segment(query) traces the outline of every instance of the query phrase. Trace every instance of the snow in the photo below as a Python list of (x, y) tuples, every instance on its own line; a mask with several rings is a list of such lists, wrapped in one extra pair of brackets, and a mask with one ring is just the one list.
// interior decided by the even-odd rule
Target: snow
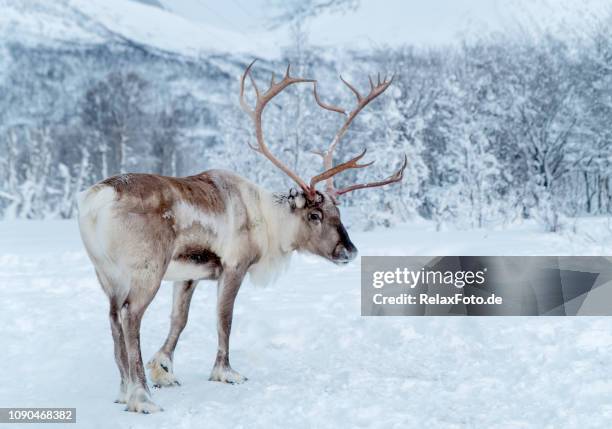
[[(75, 221), (0, 221), (0, 300), (2, 307), (0, 333), (3, 367), (0, 389), (0, 407), (16, 406), (77, 407), (77, 427), (205, 427), (210, 428), (235, 427), (261, 428), (280, 427), (441, 427), (450, 428), (495, 427), (499, 428), (600, 427), (611, 418), (612, 319), (591, 317), (541, 318), (516, 317), (498, 318), (365, 318), (360, 316), (359, 263), (340, 268), (312, 257), (296, 256), (290, 269), (276, 284), (261, 289), (246, 282), (238, 296), (231, 346), (233, 367), (250, 378), (245, 384), (233, 386), (207, 381), (217, 348), (214, 314), (215, 289), (212, 283), (202, 282), (194, 295), (190, 320), (176, 351), (174, 369), (183, 386), (153, 391), (153, 397), (166, 411), (147, 416), (123, 412), (124, 406), (113, 403), (119, 380), (113, 357), (106, 301), (82, 247)], [(612, 247), (607, 219), (580, 219), (576, 233), (550, 234), (528, 224), (498, 230), (448, 231), (436, 232), (433, 224), (421, 222), (392, 229), (350, 234), (363, 255), (404, 254), (610, 254)], [(170, 323), (171, 285), (164, 283), (144, 318), (142, 332), (143, 359), (148, 360), (162, 343)]]
[(160, 8), (126, 0), (64, 0), (53, 2), (42, 0), (29, 0), (22, 2), (11, 0), (0, 0), (0, 35), (6, 39), (15, 39), (21, 42), (29, 41), (35, 45), (52, 42), (81, 43), (100, 43), (111, 40), (127, 39), (139, 44), (169, 52), (191, 57), (199, 57), (212, 53), (231, 53), (248, 54), (250, 58), (254, 52), (263, 57), (277, 57), (280, 51), (277, 42), (273, 39), (273, 35), (261, 33), (246, 34), (239, 29), (221, 29), (209, 24), (201, 24)]
[[(377, 0), (359, 0), (359, 7), (353, 10), (326, 12), (311, 20), (308, 25), (310, 29), (309, 40), (313, 45), (347, 49), (365, 49), (401, 46), (407, 43), (423, 47), (461, 44), (464, 38), (479, 40), (484, 37), (502, 33), (515, 37), (538, 36), (549, 30), (557, 34), (562, 27), (562, 37), (568, 37), (592, 26), (591, 20), (597, 16), (604, 16), (610, 8), (610, 2), (605, 0), (431, 0), (424, 2), (397, 0), (385, 0), (384, 4)], [(190, 20), (229, 29), (241, 28), (249, 31), (264, 28), (278, 8), (271, 8), (270, 0), (251, 0), (247, 2), (204, 0), (160, 0), (164, 7)], [(289, 31), (286, 27), (280, 31), (279, 38), (286, 38)], [(324, 0), (312, 3), (326, 3)]]
[(264, 34), (253, 34), (248, 36), (238, 31), (240, 29), (227, 30), (218, 28), (212, 25), (202, 25), (157, 7), (145, 5), (139, 3), (122, 0), (93, 1), (89, 0), (70, 0), (75, 7), (108, 28), (132, 40), (165, 50), (197, 57), (202, 51), (233, 52), (250, 53), (257, 51), (264, 55), (273, 51), (273, 55), (278, 53), (278, 46), (273, 43), (272, 39)]
[(23, 2), (17, 2), (13, 0), (0, 0), (0, 7), (3, 11), (0, 15), (0, 33), (3, 41), (14, 39), (24, 42), (28, 41), (34, 45), (55, 41), (68, 40), (73, 43), (102, 43), (103, 38), (82, 27), (67, 10), (62, 7), (63, 3), (54, 4), (47, 2), (35, 0), (30, 0)]
[[(255, 1), (247, 8), (235, 2), (218, 3), (207, 0), (166, 1), (163, 8), (141, 2), (125, 0), (0, 0), (0, 35), (7, 40), (30, 41), (33, 46), (52, 42), (81, 43), (101, 43), (117, 36), (154, 48), (191, 57), (198, 57), (215, 52), (220, 53), (230, 52), (273, 59), (280, 55), (279, 42), (290, 38), (286, 27), (272, 31), (266, 27), (271, 12), (266, 0)], [(410, 43), (425, 46), (455, 44), (464, 37), (471, 38), (503, 32), (515, 35), (542, 34), (549, 30), (556, 32), (557, 27), (573, 29), (572, 35), (592, 25), (592, 20), (607, 13), (610, 4), (605, 0), (584, 0), (578, 4), (573, 0), (505, 1), (471, 0), (455, 1), (437, 0), (426, 3), (409, 5), (399, 0), (390, 0), (384, 9), (375, 1), (363, 1), (361, 7), (343, 14), (325, 13), (311, 23), (312, 43), (331, 48), (354, 49), (359, 48), (368, 49), (385, 45), (394, 46)]]

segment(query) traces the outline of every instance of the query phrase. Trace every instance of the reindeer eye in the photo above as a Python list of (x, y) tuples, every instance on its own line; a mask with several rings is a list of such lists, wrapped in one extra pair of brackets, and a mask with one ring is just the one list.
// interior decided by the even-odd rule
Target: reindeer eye
[(317, 222), (321, 221), (321, 215), (319, 212), (313, 211), (314, 212), (310, 212), (308, 216), (308, 219), (313, 222)]

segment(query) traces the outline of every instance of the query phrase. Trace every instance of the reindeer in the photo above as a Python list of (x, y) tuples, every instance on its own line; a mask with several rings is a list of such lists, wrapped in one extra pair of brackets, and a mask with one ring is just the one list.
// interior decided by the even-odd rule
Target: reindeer
[[(358, 164), (366, 152), (333, 167), (333, 157), (336, 147), (359, 112), (389, 87), (393, 79), (374, 82), (370, 79), (370, 92), (364, 97), (350, 84), (341, 78), (357, 98), (357, 106), (349, 112), (320, 100), (314, 80), (290, 76), (289, 65), (282, 80), (276, 84), (273, 73), (269, 88), (262, 94), (251, 74), (253, 62), (246, 69), (240, 80), (240, 104), (253, 121), (257, 145), (251, 147), (267, 158), (299, 186), (285, 193), (271, 193), (232, 172), (212, 170), (192, 176), (179, 178), (148, 174), (125, 174), (109, 178), (79, 194), (79, 225), (82, 239), (99, 281), (110, 302), (109, 314), (115, 357), (121, 379), (117, 403), (125, 403), (128, 411), (148, 413), (162, 410), (152, 400), (145, 375), (140, 346), (140, 326), (143, 315), (164, 280), (174, 281), (170, 331), (164, 343), (148, 364), (152, 381), (157, 386), (179, 385), (173, 373), (173, 355), (180, 335), (186, 324), (191, 299), (198, 280), (218, 280), (217, 315), (218, 350), (209, 380), (228, 383), (241, 383), (247, 380), (229, 365), (229, 340), (235, 299), (246, 273), (256, 283), (265, 283), (287, 263), (293, 251), (306, 252), (320, 256), (336, 264), (346, 264), (356, 257), (357, 251), (340, 219), (337, 198), (348, 192), (400, 182), (407, 164), (407, 157), (394, 175), (379, 182), (357, 184), (341, 189), (334, 188), (333, 177), (344, 170), (365, 168), (372, 163)], [(298, 83), (313, 83), (314, 98), (321, 108), (346, 115), (346, 120), (325, 152), (321, 153), (325, 169), (307, 183), (270, 152), (265, 142), (262, 127), (262, 114), (267, 104), (287, 87)], [(253, 109), (245, 101), (245, 81), (248, 74), (257, 98)], [(326, 181), (325, 191), (316, 190), (317, 183)]]

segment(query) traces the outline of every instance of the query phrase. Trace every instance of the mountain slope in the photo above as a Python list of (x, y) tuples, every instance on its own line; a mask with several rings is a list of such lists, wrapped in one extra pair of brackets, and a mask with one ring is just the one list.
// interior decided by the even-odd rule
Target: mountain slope
[(20, 2), (9, 0), (0, 0), (0, 7), (3, 12), (0, 16), (0, 34), (5, 42), (14, 41), (36, 45), (46, 45), (59, 42), (70, 43), (93, 44), (122, 39), (153, 48), (192, 57), (198, 57), (204, 54), (219, 52), (242, 53), (256, 53), (261, 56), (272, 56), (277, 54), (278, 50), (273, 43), (266, 43), (264, 37), (247, 37), (242, 33), (219, 29), (209, 25), (199, 24), (158, 7), (126, 0), (61, 0), (57, 1), (31, 0)]

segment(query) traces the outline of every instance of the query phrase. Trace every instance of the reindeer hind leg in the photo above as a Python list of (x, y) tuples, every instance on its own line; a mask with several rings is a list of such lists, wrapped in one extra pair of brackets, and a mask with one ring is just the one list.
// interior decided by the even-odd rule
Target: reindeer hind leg
[(128, 363), (126, 347), (120, 317), (120, 309), (125, 299), (125, 293), (120, 293), (120, 288), (115, 287), (115, 284), (104, 274), (96, 269), (96, 274), (101, 285), (104, 291), (107, 295), (109, 299), (109, 316), (110, 324), (114, 345), (114, 356), (121, 378), (119, 392), (115, 402), (118, 403), (126, 403), (127, 399), (128, 371)]
[(152, 401), (146, 378), (142, 359), (140, 343), (140, 329), (142, 318), (146, 309), (159, 289), (161, 281), (161, 276), (154, 276), (147, 271), (142, 273), (134, 273), (130, 287), (130, 292), (124, 305), (121, 310), (121, 323), (125, 341), (129, 368), (128, 372), (127, 405), (126, 410), (148, 414), (163, 410)]

